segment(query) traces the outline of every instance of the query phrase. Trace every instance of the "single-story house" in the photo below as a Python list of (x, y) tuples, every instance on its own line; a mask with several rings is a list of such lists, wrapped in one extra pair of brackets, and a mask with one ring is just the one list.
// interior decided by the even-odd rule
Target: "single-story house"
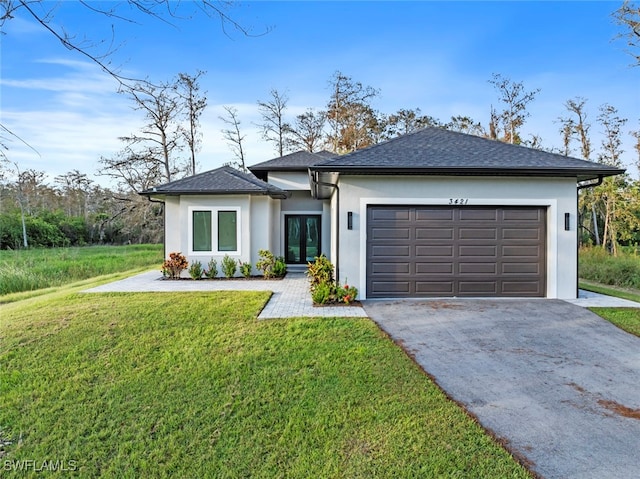
[(595, 185), (605, 177), (625, 172), (619, 168), (437, 128), (426, 128), (340, 157), (329, 153), (298, 152), (248, 167), (251, 173), (223, 167), (152, 188), (142, 194), (165, 202), (165, 252), (185, 253), (189, 261), (198, 260), (205, 264), (213, 257), (219, 261), (225, 254), (256, 265), (259, 249), (268, 249), (291, 265), (304, 264), (323, 253), (334, 263), (338, 279), (360, 288), (360, 298), (500, 296), (572, 299), (577, 296), (577, 201), (579, 188)]

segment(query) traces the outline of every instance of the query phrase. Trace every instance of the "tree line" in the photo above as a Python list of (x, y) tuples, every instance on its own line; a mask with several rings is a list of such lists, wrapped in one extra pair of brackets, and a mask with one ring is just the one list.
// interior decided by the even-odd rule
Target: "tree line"
[[(45, 171), (23, 170), (6, 155), (5, 135), (15, 135), (2, 125), (0, 140), (0, 248), (162, 241), (163, 204), (143, 199), (137, 193), (150, 187), (198, 173), (197, 159), (202, 137), (199, 120), (207, 105), (206, 93), (200, 89), (200, 80), (206, 72), (181, 73), (169, 81), (157, 82), (124, 78), (61, 32), (52, 32), (59, 41), (98, 64), (106, 73), (117, 79), (121, 93), (129, 98), (135, 109), (143, 113), (144, 121), (139, 130), (121, 138), (122, 149), (113, 156), (100, 158), (100, 174), (112, 178), (115, 188), (103, 188), (89, 179), (85, 173), (75, 170), (55, 178), (53, 186), (47, 183)], [(337, 154), (348, 153), (427, 126), (433, 126), (545, 150), (542, 139), (535, 134), (524, 137), (522, 131), (529, 114), (528, 107), (541, 90), (527, 90), (524, 85), (500, 74), (495, 74), (488, 80), (496, 90), (498, 107), (491, 106), (487, 125), (463, 114), (443, 120), (422, 113), (420, 108), (401, 108), (391, 113), (379, 112), (372, 106), (381, 91), (354, 80), (337, 70), (328, 81), (330, 94), (324, 109), (308, 108), (304, 113), (291, 117), (287, 114), (288, 96), (282, 90), (272, 89), (267, 99), (256, 103), (261, 117), (260, 127), (263, 140), (273, 146), (276, 156), (299, 150), (314, 151), (328, 150)], [(584, 243), (600, 244), (615, 253), (620, 242), (633, 243), (640, 240), (639, 183), (628, 175), (608, 179), (596, 188), (582, 190), (580, 197), (581, 239)], [(576, 97), (565, 102), (565, 114), (557, 119), (563, 147), (553, 152), (620, 166), (623, 136), (630, 133), (634, 138), (640, 167), (640, 130), (627, 130), (628, 119), (619, 117), (617, 108), (607, 104), (599, 106), (596, 121), (605, 135), (601, 145), (593, 145), (586, 98)], [(239, 112), (233, 106), (225, 106), (221, 118), (225, 125), (222, 134), (234, 154), (233, 166), (246, 171), (245, 137)], [(613, 14), (616, 21), (626, 29), (623, 36), (638, 67), (640, 63), (638, 54), (640, 8), (626, 0)], [(25, 3), (9, 1), (0, 8), (0, 26), (12, 18), (16, 11), (25, 9), (51, 32), (53, 15), (40, 16)], [(206, 4), (206, 13), (220, 18), (246, 34), (244, 29), (218, 7)], [(112, 17), (116, 12), (96, 10), (97, 14)], [(128, 0), (134, 7), (140, 4), (135, 0)]]

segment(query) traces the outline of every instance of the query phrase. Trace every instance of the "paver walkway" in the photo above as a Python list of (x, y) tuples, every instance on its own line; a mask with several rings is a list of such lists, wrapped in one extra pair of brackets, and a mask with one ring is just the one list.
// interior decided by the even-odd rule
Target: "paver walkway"
[(365, 312), (361, 306), (344, 306), (314, 307), (312, 303), (308, 289), (308, 280), (304, 273), (288, 273), (283, 280), (246, 280), (242, 279), (213, 281), (209, 280), (194, 281), (190, 280), (179, 281), (165, 280), (158, 271), (150, 271), (141, 274), (86, 290), (87, 293), (117, 292), (181, 292), (198, 291), (202, 292), (211, 291), (272, 291), (273, 295), (257, 319), (269, 319), (295, 317), (367, 317)]

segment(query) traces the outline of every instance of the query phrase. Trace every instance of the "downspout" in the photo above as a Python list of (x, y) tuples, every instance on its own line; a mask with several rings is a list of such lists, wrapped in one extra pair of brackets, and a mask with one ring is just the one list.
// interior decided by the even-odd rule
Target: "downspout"
[[(603, 177), (601, 174), (596, 181), (592, 183), (582, 184), (578, 184), (577, 191), (588, 188), (600, 186), (603, 182)], [(577, 264), (576, 273), (576, 298), (579, 298), (579, 252), (577, 247), (576, 252), (576, 266)], [(576, 217), (576, 244), (579, 245), (579, 234), (580, 234), (578, 221), (578, 217)], [(578, 215), (579, 209), (579, 196), (577, 193), (576, 198), (576, 212)], [(596, 223), (593, 227), (597, 228)]]
[(338, 282), (340, 277), (339, 274), (339, 268), (340, 246), (339, 238), (340, 226), (340, 190), (338, 185), (333, 183), (322, 182), (318, 180), (318, 173), (320, 172), (314, 171), (314, 183), (319, 186), (324, 186), (333, 188), (337, 192), (336, 207), (336, 226), (335, 231), (336, 253), (335, 263), (336, 271), (336, 282)]

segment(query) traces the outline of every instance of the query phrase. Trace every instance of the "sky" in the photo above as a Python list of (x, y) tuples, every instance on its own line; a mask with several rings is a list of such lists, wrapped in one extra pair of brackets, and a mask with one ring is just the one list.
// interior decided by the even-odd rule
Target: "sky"
[[(466, 115), (487, 126), (492, 105), (500, 110), (499, 95), (488, 81), (495, 72), (540, 93), (528, 108), (530, 116), (521, 131), (526, 139), (539, 134), (545, 147), (561, 147), (558, 118), (566, 115), (565, 101), (577, 97), (585, 98), (595, 148), (601, 142), (601, 129), (595, 120), (603, 103), (612, 104), (628, 122), (625, 126), (623, 161), (635, 178), (637, 157), (629, 131), (640, 129), (640, 66), (632, 67), (633, 59), (616, 35), (621, 32), (611, 15), (621, 2), (426, 1), (398, 2), (369, 1), (235, 2), (224, 12), (252, 33), (247, 37), (216, 18), (186, 14), (197, 11), (193, 2), (171, 3), (184, 18), (168, 22), (128, 9), (124, 2), (97, 2), (90, 5), (103, 8), (119, 7), (118, 14), (133, 21), (103, 16), (73, 0), (35, 4), (38, 13), (49, 14), (50, 26), (64, 30), (96, 57), (110, 51), (104, 61), (123, 75), (159, 82), (172, 80), (178, 73), (206, 72), (200, 83), (209, 103), (201, 119), (202, 147), (198, 155), (199, 171), (217, 168), (234, 157), (222, 134), (224, 105), (238, 109), (248, 166), (277, 156), (272, 145), (260, 138), (258, 102), (268, 100), (272, 88), (287, 94), (289, 120), (309, 108), (324, 109), (329, 97), (329, 79), (338, 71), (381, 92), (372, 105), (387, 115), (403, 108), (415, 108), (445, 122), (455, 115)], [(100, 157), (113, 157), (124, 145), (118, 138), (140, 131), (145, 120), (126, 96), (118, 93), (118, 84), (82, 55), (67, 49), (21, 8), (5, 23), (0, 41), (0, 123), (20, 138), (9, 138), (7, 156), (22, 169), (45, 171), (51, 182), (55, 176), (77, 169), (98, 183), (110, 186), (106, 177), (97, 175)]]

